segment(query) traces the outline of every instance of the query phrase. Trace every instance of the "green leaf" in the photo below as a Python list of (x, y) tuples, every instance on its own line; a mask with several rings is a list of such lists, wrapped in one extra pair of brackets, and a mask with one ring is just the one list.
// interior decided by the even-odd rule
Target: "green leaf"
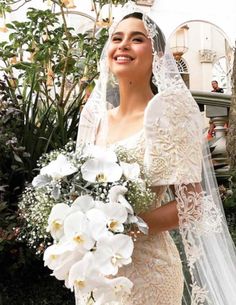
[(22, 159), (13, 151), (14, 158), (17, 162), (22, 163), (23, 163)]
[(28, 62), (19, 62), (21, 63), (17, 63), (13, 65), (14, 68), (22, 70), (26, 70), (30, 68), (32, 65), (32, 63)]
[(11, 23), (7, 23), (6, 26), (8, 29), (14, 29), (15, 30), (16, 29), (14, 25), (14, 24)]

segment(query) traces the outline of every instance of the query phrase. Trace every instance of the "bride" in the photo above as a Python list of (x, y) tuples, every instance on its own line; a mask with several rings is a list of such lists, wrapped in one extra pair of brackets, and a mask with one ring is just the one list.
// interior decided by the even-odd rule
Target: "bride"
[[(206, 147), (203, 142), (201, 116), (197, 105), (179, 75), (175, 62), (166, 44), (164, 36), (159, 28), (150, 18), (131, 3), (123, 7), (121, 15), (112, 25), (108, 41), (104, 49), (100, 63), (100, 76), (93, 91), (82, 112), (80, 120), (77, 145), (93, 143), (109, 147), (125, 146), (144, 166), (151, 178), (153, 190), (157, 193), (157, 199), (150, 210), (139, 216), (149, 225), (149, 235), (138, 234), (132, 258), (132, 264), (121, 268), (119, 274), (126, 276), (134, 283), (132, 294), (123, 301), (123, 305), (181, 305), (183, 300), (184, 282), (190, 281), (191, 305), (236, 305), (236, 262), (235, 249), (228, 231), (211, 166)], [(169, 231), (178, 227), (181, 235), (188, 270), (183, 271), (180, 255)], [(119, 101), (115, 100), (116, 90), (119, 90)]]

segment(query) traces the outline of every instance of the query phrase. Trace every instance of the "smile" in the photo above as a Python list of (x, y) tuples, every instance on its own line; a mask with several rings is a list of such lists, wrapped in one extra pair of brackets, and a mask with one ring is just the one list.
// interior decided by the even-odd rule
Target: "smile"
[(118, 55), (119, 56), (115, 56), (114, 59), (118, 62), (130, 62), (134, 59), (130, 56)]

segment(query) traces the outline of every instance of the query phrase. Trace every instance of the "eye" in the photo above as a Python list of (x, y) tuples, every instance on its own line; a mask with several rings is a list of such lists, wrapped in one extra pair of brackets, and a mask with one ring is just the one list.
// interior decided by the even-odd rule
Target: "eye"
[(123, 39), (119, 36), (113, 36), (112, 38), (112, 42), (119, 42)]
[(132, 40), (135, 42), (139, 43), (143, 42), (143, 38), (141, 37), (134, 37)]

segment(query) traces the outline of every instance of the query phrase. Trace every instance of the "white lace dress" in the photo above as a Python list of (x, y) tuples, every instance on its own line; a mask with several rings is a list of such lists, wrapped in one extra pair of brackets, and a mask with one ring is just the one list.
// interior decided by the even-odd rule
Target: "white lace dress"
[[(170, 235), (167, 231), (160, 234), (144, 236), (139, 236), (135, 244), (131, 264), (120, 269), (119, 275), (127, 276), (134, 284), (131, 296), (127, 299), (123, 301), (123, 305), (181, 305), (181, 303), (183, 292), (183, 282), (182, 265), (180, 259), (179, 253)], [(142, 131), (135, 135), (113, 145), (120, 145), (125, 147), (142, 162), (144, 158), (145, 142), (144, 132)], [(157, 188), (158, 194), (158, 200), (152, 208), (159, 207), (166, 191), (166, 187), (161, 186)]]

